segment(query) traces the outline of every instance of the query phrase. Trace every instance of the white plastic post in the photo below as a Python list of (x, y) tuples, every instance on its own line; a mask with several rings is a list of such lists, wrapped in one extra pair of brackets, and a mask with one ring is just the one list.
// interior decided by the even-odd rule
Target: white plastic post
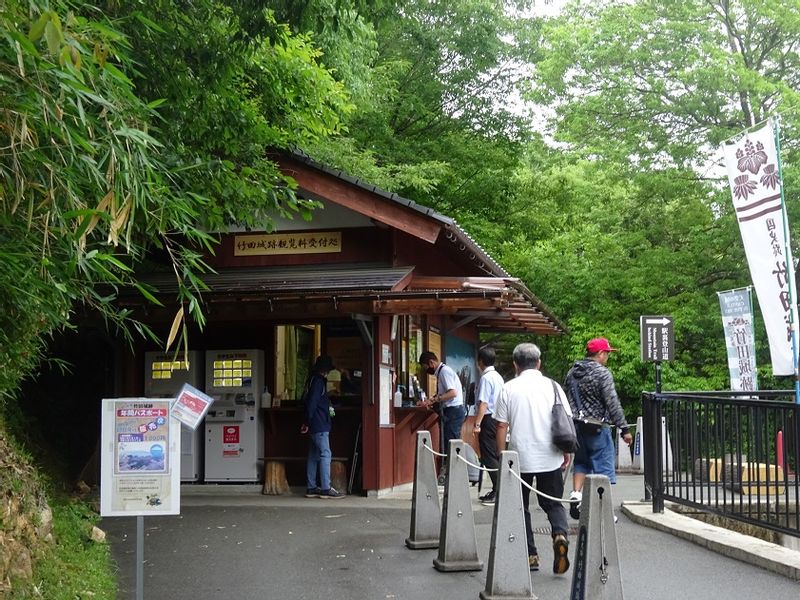
[(573, 576), (570, 600), (624, 600), (615, 524), (614, 520), (611, 487), (608, 477), (601, 475), (587, 475), (582, 492), (579, 529), (573, 564)]
[(450, 440), (447, 462), (446, 480), (443, 503), (438, 557), (432, 561), (436, 569), (443, 572), (456, 571), (471, 571), (483, 569), (483, 563), (479, 560), (477, 552), (477, 542), (471, 500), (469, 493), (469, 483), (466, 463), (458, 458), (459, 455), (464, 456), (464, 442), (459, 439)]
[(485, 589), (479, 594), (480, 600), (535, 600), (528, 562), (528, 553), (520, 482), (512, 473), (519, 475), (519, 462), (517, 452), (504, 450), (501, 454), (498, 477), (488, 564), (488, 570)]
[(420, 549), (437, 548), (439, 544), (439, 534), (441, 522), (441, 515), (434, 455), (427, 449), (432, 449), (430, 432), (426, 431), (418, 431), (417, 435), (410, 529), (410, 535), (405, 541), (407, 547), (411, 549)]

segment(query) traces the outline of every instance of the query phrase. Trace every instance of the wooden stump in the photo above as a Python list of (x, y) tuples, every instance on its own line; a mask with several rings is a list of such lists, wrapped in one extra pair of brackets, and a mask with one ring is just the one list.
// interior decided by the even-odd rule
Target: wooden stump
[(277, 460), (265, 460), (265, 469), (264, 484), (262, 494), (267, 495), (282, 495), (290, 493), (290, 489), (287, 481), (284, 462)]
[(331, 462), (331, 484), (333, 488), (340, 492), (347, 493), (348, 483), (347, 471), (346, 466), (346, 462), (344, 461), (333, 459)]

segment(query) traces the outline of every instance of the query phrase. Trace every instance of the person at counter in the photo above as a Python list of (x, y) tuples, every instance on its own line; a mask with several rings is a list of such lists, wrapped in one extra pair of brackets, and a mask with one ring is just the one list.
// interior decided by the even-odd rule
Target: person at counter
[[(436, 376), (437, 386), (437, 393), (429, 399), (421, 401), (418, 405), (430, 408), (436, 405), (440, 406), (440, 429), (443, 439), (445, 452), (449, 452), (449, 441), (453, 439), (460, 439), (462, 426), (466, 415), (463, 390), (459, 377), (454, 370), (439, 360), (436, 354), (430, 351), (421, 352), (418, 363), (430, 374)], [(439, 479), (443, 481), (443, 472)]]
[[(307, 464), (307, 488), (306, 497), (333, 498), (340, 498), (346, 495), (331, 487), (331, 453), (329, 437), (332, 426), (333, 409), (327, 391), (327, 375), (334, 367), (331, 357), (327, 355), (320, 355), (315, 362), (303, 396), (305, 416), (305, 420), (300, 430), (301, 434), (309, 433), (310, 437)], [(317, 486), (317, 475), (319, 471), (319, 486)]]
[(477, 410), (473, 434), (478, 436), (482, 464), (487, 468), (493, 489), (478, 499), (483, 503), (490, 506), (495, 504), (499, 459), (496, 442), (496, 423), (493, 417), (496, 403), (502, 392), (505, 383), (503, 377), (495, 370), (496, 352), (492, 347), (486, 346), (479, 349), (477, 356), (477, 366), (481, 373), (476, 399)]

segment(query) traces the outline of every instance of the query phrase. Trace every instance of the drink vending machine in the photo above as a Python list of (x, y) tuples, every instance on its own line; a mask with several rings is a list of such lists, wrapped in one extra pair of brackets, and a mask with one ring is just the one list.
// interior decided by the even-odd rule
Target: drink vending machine
[(206, 350), (206, 394), (213, 397), (214, 401), (205, 418), (205, 482), (257, 482), (260, 478), (259, 462), (264, 454), (264, 426), (259, 401), (261, 392), (264, 388), (264, 354), (262, 350), (248, 349), (244, 350)]
[[(152, 352), (145, 352), (145, 396), (152, 398), (176, 398), (185, 382), (202, 392), (203, 378), (203, 366), (202, 351), (188, 351), (188, 361), (175, 359), (174, 353)], [(200, 425), (195, 431), (183, 424), (181, 424), (181, 482), (198, 482), (201, 477), (203, 446), (202, 439), (203, 429)], [(182, 359), (183, 355), (177, 357)]]

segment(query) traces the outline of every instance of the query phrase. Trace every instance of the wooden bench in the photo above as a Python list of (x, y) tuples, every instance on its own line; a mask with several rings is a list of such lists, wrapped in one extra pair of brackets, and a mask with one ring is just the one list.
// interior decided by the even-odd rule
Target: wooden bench
[[(285, 495), (291, 493), (286, 476), (286, 462), (306, 462), (307, 456), (300, 456), (285, 457), (264, 457), (264, 481), (262, 495)], [(348, 481), (346, 465), (348, 460), (346, 457), (331, 457), (331, 486), (340, 492), (346, 492), (348, 487)]]

